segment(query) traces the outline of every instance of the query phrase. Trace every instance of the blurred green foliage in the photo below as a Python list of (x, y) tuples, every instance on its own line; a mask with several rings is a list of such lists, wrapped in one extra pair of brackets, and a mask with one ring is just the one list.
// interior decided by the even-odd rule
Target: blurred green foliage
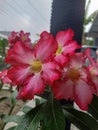
[(85, 8), (85, 13), (84, 20), (83, 29), (82, 42), (83, 45), (92, 45), (93, 47), (94, 43), (94, 38), (89, 38), (85, 36), (86, 30), (87, 25), (90, 25), (88, 24), (93, 23), (94, 19), (98, 12), (98, 10), (96, 10), (89, 15), (88, 14), (90, 5), (92, 1), (90, 0), (88, 0), (88, 2)]
[(5, 58), (8, 46), (8, 42), (7, 39), (0, 38), (0, 71), (7, 68), (8, 66), (5, 62)]

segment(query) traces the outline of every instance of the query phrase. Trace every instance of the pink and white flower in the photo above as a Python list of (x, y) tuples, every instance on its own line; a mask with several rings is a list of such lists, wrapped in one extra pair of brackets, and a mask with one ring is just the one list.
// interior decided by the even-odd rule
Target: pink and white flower
[(68, 61), (67, 55), (72, 55), (75, 51), (75, 50), (80, 48), (80, 47), (75, 40), (73, 40), (74, 33), (72, 29), (70, 29), (63, 31), (59, 31), (56, 36), (56, 38), (55, 38), (58, 45), (57, 52), (56, 50), (55, 60), (61, 67), (65, 65), (66, 61), (67, 63)]
[(1, 83), (7, 84), (11, 84), (13, 82), (8, 78), (7, 74), (8, 70), (6, 69), (1, 72), (0, 73), (0, 80), (3, 82)]
[[(54, 80), (56, 80), (60, 78), (60, 73), (57, 69), (57, 63), (51, 60), (51, 59), (56, 51), (57, 47), (57, 44), (51, 34), (47, 33), (47, 37), (46, 39), (46, 34), (44, 38), (41, 37), (37, 44), (36, 44), (34, 49), (33, 51), (20, 42), (18, 42), (14, 45), (12, 49), (9, 50), (6, 58), (6, 62), (12, 65), (8, 72), (8, 77), (20, 87), (18, 87), (19, 91), (17, 98), (22, 99), (32, 99), (34, 96), (34, 94), (38, 94), (43, 92), (46, 84), (53, 84)], [(41, 36), (43, 35), (44, 31), (41, 35)]]
[(98, 61), (94, 59), (91, 55), (90, 50), (91, 49), (87, 48), (84, 53), (85, 55), (88, 59), (89, 63), (88, 68), (89, 74), (89, 76), (90, 74), (89, 79), (92, 83), (94, 89), (93, 93), (94, 91), (94, 95), (95, 93), (98, 97)]
[(16, 42), (20, 42), (24, 44), (28, 47), (32, 47), (30, 36), (30, 33), (23, 33), (25, 32), (21, 30), (20, 32), (15, 32), (14, 30), (8, 38), (8, 42), (11, 49), (12, 48)]
[(52, 87), (53, 87), (53, 89), (54, 95), (56, 99), (64, 99), (69, 100), (67, 99), (75, 100), (76, 104), (83, 110), (87, 110), (88, 108), (88, 103), (89, 105), (92, 99), (92, 89), (90, 85), (89, 86), (88, 75), (87, 69), (84, 67), (84, 58), (82, 54), (83, 53), (76, 53), (76, 54), (69, 56), (69, 61), (65, 66), (62, 71), (63, 71), (63, 74), (61, 80), (56, 81)]

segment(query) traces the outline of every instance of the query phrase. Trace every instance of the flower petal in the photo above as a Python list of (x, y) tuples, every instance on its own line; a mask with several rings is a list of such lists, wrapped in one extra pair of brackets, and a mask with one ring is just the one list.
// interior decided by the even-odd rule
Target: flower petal
[(75, 50), (80, 48), (80, 47), (77, 43), (76, 41), (72, 41), (70, 42), (63, 47), (63, 54), (65, 55), (69, 54), (73, 54), (74, 51), (75, 53)]
[[(53, 37), (47, 38), (46, 37), (41, 39), (40, 39), (36, 45), (35, 49), (36, 57), (37, 59), (43, 61), (41, 62), (48, 61), (51, 57), (52, 56), (53, 56), (56, 51), (57, 47), (57, 43), (55, 41)], [(50, 35), (49, 33), (48, 35)]]
[(93, 76), (92, 79), (93, 84), (94, 82), (93, 86), (95, 89), (95, 91), (94, 94), (95, 92), (98, 97), (98, 76)]
[(33, 91), (30, 91), (32, 90), (25, 87), (20, 87), (19, 90), (18, 94), (16, 98), (18, 99), (27, 100), (29, 99), (30, 100), (34, 98), (34, 94)]
[(47, 31), (43, 31), (40, 35), (40, 40), (44, 40), (53, 38), (52, 34), (48, 33)]
[(0, 81), (1, 79), (3, 83), (6, 84), (11, 84), (12, 82), (8, 77), (7, 75), (8, 71), (6, 68), (5, 71), (4, 69), (1, 73), (0, 71)]
[(4, 78), (7, 74), (8, 70), (6, 69), (1, 72), (0, 73), (0, 79)]
[(25, 82), (25, 86), (29, 88), (32, 88), (33, 90), (34, 95), (35, 94), (39, 94), (43, 92), (45, 87), (45, 84), (43, 79), (40, 73), (36, 73), (33, 77), (28, 78), (28, 80), (29, 81)]
[(74, 54), (69, 57), (70, 59), (70, 63), (72, 67), (78, 68), (82, 67), (85, 63), (83, 60), (83, 56), (82, 53), (76, 53)]
[(66, 65), (64, 64), (66, 64), (68, 60), (67, 56), (62, 55), (64, 54), (58, 54), (60, 55), (56, 55), (54, 58), (57, 63), (62, 67)]
[(32, 99), (34, 96), (34, 94), (39, 94), (43, 92), (45, 87), (44, 81), (43, 80), (40, 74), (40, 73), (35, 74), (37, 75), (32, 76), (31, 75), (25, 83), (23, 87), (24, 88), (21, 88), (17, 97), (17, 99)]
[(66, 80), (68, 81), (60, 81), (56, 82), (53, 86), (53, 90), (55, 98), (60, 99), (64, 99), (68, 100), (69, 99), (73, 99), (73, 82), (70, 80)]
[(6, 62), (13, 65), (24, 64), (30, 64), (32, 61), (34, 57), (34, 54), (30, 49), (20, 42), (17, 42), (11, 50), (9, 50), (6, 58)]
[(47, 84), (52, 84), (55, 80), (59, 79), (61, 75), (59, 71), (57, 70), (58, 66), (55, 62), (50, 62), (43, 64), (43, 71), (42, 69), (43, 73), (43, 77), (44, 79)]
[(26, 66), (14, 66), (13, 68), (9, 69), (7, 76), (13, 81), (11, 82), (13, 82), (19, 85), (22, 85), (28, 76), (31, 74), (30, 67)]
[(72, 29), (69, 29), (66, 31), (67, 30), (63, 31), (59, 31), (56, 36), (56, 40), (59, 45), (64, 46), (64, 44), (71, 40), (72, 40), (72, 39), (74, 35), (74, 33)]
[(86, 48), (88, 49), (85, 49), (84, 54), (84, 56), (86, 56), (91, 64), (91, 65), (96, 66), (96, 64), (93, 57), (91, 56), (91, 52), (90, 48)]
[(6, 77), (2, 79), (2, 82), (5, 84), (12, 84), (12, 82), (6, 75)]
[(75, 101), (78, 106), (83, 110), (88, 110), (88, 106), (91, 102), (93, 95), (92, 97), (92, 92), (90, 87), (85, 81), (81, 80), (80, 80), (76, 83), (75, 88)]

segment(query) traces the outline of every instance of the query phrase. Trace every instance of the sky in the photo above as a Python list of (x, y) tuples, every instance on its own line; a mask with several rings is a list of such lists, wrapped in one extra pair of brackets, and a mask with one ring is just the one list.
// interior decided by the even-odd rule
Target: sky
[[(26, 32), (30, 32), (32, 35), (33, 38), (33, 35), (35, 39), (36, 34), (42, 32), (44, 30), (45, 30), (49, 31), (50, 25), (51, 10), (51, 6), (52, 0), (20, 0), (0, 0), (0, 31), (14, 31), (12, 30), (19, 31), (23, 29)], [(89, 10), (88, 15), (92, 13), (93, 11), (98, 9), (98, 0), (91, 0), (91, 4)]]
[(52, 0), (21, 0), (0, 0), (0, 31), (17, 31), (24, 30), (24, 32), (30, 32), (32, 36), (30, 37), (32, 38), (34, 37), (35, 39), (36, 34), (42, 32), (44, 30), (49, 30), (50, 19), (51, 9), (51, 2)]
[[(90, 5), (88, 14), (91, 14), (93, 11), (98, 10), (98, 0), (91, 0), (91, 4)], [(88, 0), (87, 1), (88, 3)]]

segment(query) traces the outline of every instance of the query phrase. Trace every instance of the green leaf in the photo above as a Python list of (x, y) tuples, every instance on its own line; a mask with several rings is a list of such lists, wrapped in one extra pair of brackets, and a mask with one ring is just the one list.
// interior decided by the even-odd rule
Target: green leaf
[(8, 116), (10, 115), (6, 115), (3, 117), (3, 121), (6, 123), (11, 122), (20, 123), (21, 120), (23, 116), (16, 115), (12, 115)]
[(15, 130), (16, 126), (12, 127), (6, 130)]
[(34, 117), (29, 126), (27, 130), (38, 130), (39, 127), (40, 129), (40, 124), (41, 120), (44, 120), (44, 116), (43, 111), (44, 113), (44, 109), (45, 108), (41, 107)]
[(61, 106), (58, 101), (54, 101), (56, 100), (49, 102), (48, 102), (45, 108), (44, 117), (44, 119), (42, 125), (42, 130), (65, 130), (65, 119), (64, 114), (62, 110)]
[(94, 95), (93, 99), (91, 103), (90, 105), (89, 103), (88, 111), (94, 118), (98, 120), (98, 96), (96, 96)]
[[(15, 130), (28, 130), (31, 122), (37, 120), (37, 123), (35, 121), (35, 127), (39, 128), (38, 127), (39, 121), (40, 119), (39, 118), (42, 116), (40, 115), (42, 110), (43, 110), (43, 104), (40, 105), (34, 108), (25, 115), (22, 120), (16, 128)], [(35, 130), (37, 129), (32, 129)], [(37, 119), (37, 118), (38, 118), (39, 119)]]
[(17, 94), (17, 90), (16, 89), (13, 93), (12, 91), (10, 98), (12, 106), (13, 105), (15, 105), (17, 101), (16, 98)]
[(90, 17), (89, 15), (86, 19), (85, 17), (84, 24), (86, 25), (90, 23), (91, 21), (92, 23), (98, 11), (97, 10), (95, 11), (91, 14), (90, 13)]
[(44, 106), (42, 110), (38, 112), (34, 119), (32, 121), (28, 129), (29, 130), (38, 130), (38, 123), (39, 125), (41, 120), (41, 129), (44, 130), (64, 130), (65, 128), (65, 121), (63, 112), (59, 103), (55, 101), (51, 102), (47, 102)]
[(41, 98), (36, 97), (34, 100), (35, 102), (35, 106), (39, 105), (46, 102), (47, 100), (43, 98), (39, 97)]
[(57, 101), (52, 101), (48, 102), (45, 102), (37, 106), (31, 110), (27, 113), (26, 113), (21, 122), (20, 124), (19, 122), (19, 124), (15, 130), (38, 130), (39, 126), (42, 130), (64, 130), (65, 128), (65, 119), (62, 109), (60, 105)]
[(23, 112), (26, 113), (28, 112), (33, 108), (26, 105), (22, 108), (22, 109)]
[(0, 71), (5, 70), (3, 69), (7, 69), (7, 65), (8, 66), (5, 62), (0, 60)]
[(6, 39), (0, 39), (0, 55), (4, 57), (5, 57), (6, 53), (6, 46), (8, 46), (8, 43)]
[(87, 113), (76, 110), (73, 108), (64, 108), (64, 111), (66, 119), (67, 119), (71, 122), (81, 130), (98, 130), (98, 122), (88, 114)]

